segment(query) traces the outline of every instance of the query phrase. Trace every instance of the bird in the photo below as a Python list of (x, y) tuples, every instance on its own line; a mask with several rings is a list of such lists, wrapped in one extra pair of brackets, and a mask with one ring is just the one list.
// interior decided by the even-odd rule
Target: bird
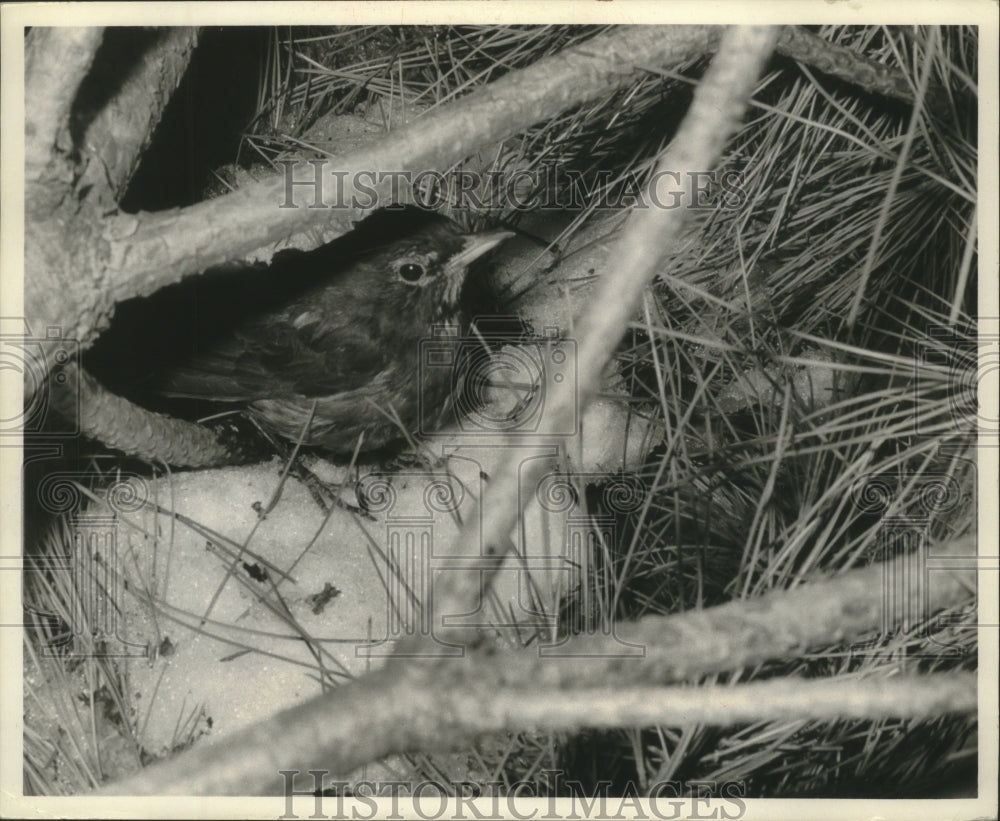
[(453, 412), (454, 373), (447, 367), (427, 367), (421, 362), (422, 342), (430, 339), (439, 355), (441, 343), (459, 346), (467, 342), (463, 334), (468, 322), (463, 295), (471, 265), (514, 234), (504, 229), (465, 234), (455, 222), (441, 214), (428, 214), (387, 235), (376, 227), (368, 231), (369, 242), (358, 252), (344, 253), (342, 244), (331, 244), (309, 253), (297, 252), (283, 258), (279, 270), (297, 269), (290, 292), (225, 327), (224, 334), (193, 350), (158, 377), (157, 392), (168, 397), (203, 400), (240, 407), (264, 430), (290, 443), (300, 443), (336, 456), (381, 450), (420, 430), (438, 428)]

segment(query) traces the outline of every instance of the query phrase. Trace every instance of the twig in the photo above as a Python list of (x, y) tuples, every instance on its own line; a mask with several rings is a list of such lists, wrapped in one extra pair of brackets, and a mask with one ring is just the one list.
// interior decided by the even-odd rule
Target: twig
[(800, 27), (787, 26), (775, 48), (780, 53), (811, 66), (830, 76), (852, 83), (870, 92), (880, 94), (910, 103), (914, 102), (914, 93), (904, 73), (856, 52), (849, 48), (829, 41)]

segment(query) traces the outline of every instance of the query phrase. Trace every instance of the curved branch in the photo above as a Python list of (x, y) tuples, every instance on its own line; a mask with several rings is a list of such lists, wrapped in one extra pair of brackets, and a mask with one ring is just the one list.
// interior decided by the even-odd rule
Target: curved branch
[(79, 423), (79, 430), (87, 436), (131, 456), (181, 467), (201, 467), (222, 465), (242, 461), (240, 453), (225, 445), (209, 428), (147, 410), (106, 390), (85, 370), (74, 365), (63, 367), (64, 384), (73, 389), (52, 391), (54, 406), (65, 418)]

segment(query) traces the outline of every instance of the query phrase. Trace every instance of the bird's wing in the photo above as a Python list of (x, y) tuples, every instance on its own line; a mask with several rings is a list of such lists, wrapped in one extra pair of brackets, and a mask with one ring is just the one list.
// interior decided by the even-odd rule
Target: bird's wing
[(226, 402), (240, 402), (292, 396), (328, 396), (364, 386), (386, 367), (385, 355), (364, 323), (340, 325), (335, 333), (327, 333), (322, 320), (299, 316), (295, 322), (287, 312), (256, 321), (236, 331), (225, 340), (192, 356), (167, 373), (158, 388), (163, 395)]

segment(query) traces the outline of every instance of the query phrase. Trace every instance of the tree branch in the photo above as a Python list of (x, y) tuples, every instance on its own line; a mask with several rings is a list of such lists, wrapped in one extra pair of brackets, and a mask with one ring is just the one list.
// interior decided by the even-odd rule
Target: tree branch
[[(454, 663), (426, 667), (396, 658), (384, 669), (276, 715), (251, 728), (194, 749), (102, 791), (106, 794), (226, 794), (267, 790), (279, 769), (308, 769), (321, 760), (336, 774), (396, 752), (461, 745), (482, 732), (540, 727), (559, 728), (698, 722), (719, 724), (766, 719), (919, 716), (975, 709), (975, 676), (958, 674), (869, 682), (778, 680), (738, 687), (667, 689), (637, 685), (734, 670), (825, 644), (850, 642), (882, 627), (885, 580), (909, 567), (912, 556), (890, 562), (850, 572), (829, 580), (697, 612), (651, 618), (618, 627), (618, 637), (573, 638), (555, 654), (540, 656), (535, 647), (519, 651), (479, 650)], [(902, 586), (909, 603), (926, 601), (927, 613), (968, 600), (975, 570), (941, 572), (928, 588)], [(936, 553), (955, 557), (975, 555), (975, 541), (969, 537), (936, 547)], [(624, 640), (643, 642), (646, 657), (621, 657)], [(807, 628), (799, 629), (798, 623), (811, 608), (816, 611)]]
[[(98, 791), (102, 795), (196, 795), (275, 794), (283, 784), (279, 770), (313, 770), (320, 760), (331, 775), (347, 774), (365, 762), (399, 752), (457, 749), (482, 734), (531, 728), (566, 731), (595, 727), (708, 724), (715, 725), (768, 720), (806, 719), (810, 720), (917, 718), (977, 709), (976, 674), (956, 673), (864, 679), (846, 677), (829, 680), (784, 679), (733, 686), (704, 686), (697, 688), (607, 688), (566, 692), (559, 690), (498, 688), (488, 682), (420, 682), (419, 700), (412, 699), (414, 683), (383, 670), (281, 714), (280, 718), (213, 742)], [(385, 697), (374, 704), (369, 694), (372, 688)]]
[(37, 182), (48, 176), (47, 170), (55, 157), (67, 154), (72, 147), (64, 137), (68, 130), (70, 112), (77, 90), (91, 66), (105, 31), (101, 27), (82, 28), (36, 27), (29, 31), (25, 45), (25, 149), (26, 183)]
[[(977, 580), (972, 566), (927, 574), (925, 584), (912, 580), (914, 558), (907, 556), (800, 585), (793, 590), (777, 590), (755, 599), (734, 601), (711, 608), (614, 624), (600, 635), (578, 636), (534, 653), (501, 651), (476, 659), (484, 677), (500, 686), (523, 686), (526, 682), (561, 689), (608, 685), (614, 682), (634, 684), (675, 682), (756, 665), (775, 660), (799, 658), (805, 648), (856, 643), (877, 635), (888, 626), (885, 599), (888, 590), (894, 591), (893, 611), (930, 614), (969, 602)], [(975, 557), (976, 541), (970, 536), (934, 546), (934, 556)]]
[[(594, 297), (577, 326), (577, 379), (555, 384), (546, 402), (546, 412), (538, 433), (539, 441), (572, 425), (600, 387), (602, 370), (633, 316), (667, 246), (681, 231), (690, 202), (690, 192), (685, 185), (688, 172), (712, 169), (741, 115), (762, 66), (770, 54), (779, 32), (775, 27), (751, 27), (728, 30), (721, 43), (720, 50), (699, 86), (678, 134), (664, 154), (653, 177), (663, 183), (645, 193), (645, 206), (634, 209), (610, 257), (618, 262), (595, 287)], [(520, 513), (521, 487), (535, 487), (545, 465), (538, 460), (524, 464), (512, 461), (489, 483), (482, 505), (482, 526), (477, 515), (470, 516), (455, 544), (459, 546), (481, 545), (486, 556), (503, 556)], [(484, 567), (445, 574), (435, 588), (435, 608), (438, 614), (474, 612), (484, 577), (490, 574)], [(400, 646), (400, 653), (419, 653), (416, 645), (426, 637), (416, 637)], [(449, 631), (449, 640), (475, 642), (474, 634)], [(663, 208), (656, 203), (680, 202), (683, 207)]]
[(53, 390), (51, 394), (57, 409), (66, 419), (78, 421), (81, 432), (109, 447), (139, 458), (181, 467), (199, 467), (216, 466), (241, 461), (239, 450), (226, 445), (207, 427), (147, 410), (105, 389), (86, 371), (71, 363), (63, 368), (66, 385), (78, 387), (78, 391)]
[[(133, 46), (142, 50), (134, 56), (135, 65), (123, 67), (120, 59), (99, 61), (80, 91), (79, 107), (99, 106), (82, 130), (78, 146), (86, 163), (78, 186), (81, 190), (90, 189), (89, 197), (98, 197), (103, 206), (111, 207), (119, 201), (136, 170), (168, 103), (186, 71), (199, 36), (198, 28), (172, 27), (150, 31)], [(133, 40), (139, 36), (135, 31), (112, 29), (107, 32), (106, 47), (124, 48), (124, 39)], [(116, 90), (112, 98), (106, 100), (101, 96), (109, 85)]]
[(477, 733), (529, 728), (566, 731), (586, 727), (683, 726), (693, 724), (726, 725), (748, 722), (788, 720), (832, 721), (850, 719), (921, 718), (956, 712), (973, 712), (977, 707), (976, 675), (971, 672), (861, 679), (853, 676), (816, 680), (786, 678), (732, 686), (603, 688), (568, 692), (560, 690), (502, 689), (483, 699), (478, 712), (466, 716), (469, 727), (477, 727)]

